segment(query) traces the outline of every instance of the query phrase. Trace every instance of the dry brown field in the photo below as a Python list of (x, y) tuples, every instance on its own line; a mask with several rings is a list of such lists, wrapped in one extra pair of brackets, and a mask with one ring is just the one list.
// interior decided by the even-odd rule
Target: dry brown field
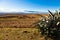
[(38, 22), (42, 17), (39, 15), (44, 15), (42, 16), (46, 17), (46, 15), (48, 16), (48, 14), (6, 14), (5, 15), (1, 15), (0, 18), (0, 27), (6, 27), (15, 28), (13, 27), (20, 28), (18, 27), (23, 28), (21, 27), (26, 28), (34, 28), (34, 23)]
[[(0, 40), (45, 40), (45, 36), (42, 36), (38, 30), (38, 29), (35, 28), (34, 23), (38, 22), (40, 19), (41, 18), (43, 18), (39, 15), (48, 16), (48, 14), (3, 14), (5, 15), (0, 15)], [(49, 40), (51, 40), (50, 37)]]

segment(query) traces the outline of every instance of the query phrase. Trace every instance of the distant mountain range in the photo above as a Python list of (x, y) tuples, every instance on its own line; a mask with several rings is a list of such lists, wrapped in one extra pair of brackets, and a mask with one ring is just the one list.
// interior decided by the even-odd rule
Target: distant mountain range
[(33, 11), (25, 11), (23, 12), (0, 12), (0, 14), (9, 14), (7, 13), (12, 14), (43, 14), (41, 13), (45, 14), (49, 12), (45, 12)]

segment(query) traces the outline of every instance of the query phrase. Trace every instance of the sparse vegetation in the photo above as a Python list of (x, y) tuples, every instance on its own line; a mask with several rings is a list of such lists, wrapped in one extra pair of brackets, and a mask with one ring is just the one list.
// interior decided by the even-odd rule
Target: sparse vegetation
[(0, 28), (0, 40), (45, 40), (45, 39), (38, 31), (38, 29), (32, 28)]
[[(38, 30), (38, 29), (35, 28), (34, 23), (41, 19), (39, 19), (41, 17), (37, 15), (34, 14), (28, 14), (27, 16), (25, 15), (26, 18), (24, 18), (22, 17), (23, 15), (18, 15), (18, 17), (14, 17), (12, 18), (12, 17), (7, 17), (7, 18), (4, 18), (2, 17), (2, 18), (0, 18), (0, 40), (45, 40), (45, 36), (42, 36)], [(4, 15), (4, 17), (7, 15)], [(20, 18), (21, 16), (22, 18)], [(8, 15), (11, 16), (11, 15)], [(14, 16), (14, 15), (13, 15)], [(15, 15), (16, 16), (16, 15)], [(1, 16), (0, 17), (1, 17)]]

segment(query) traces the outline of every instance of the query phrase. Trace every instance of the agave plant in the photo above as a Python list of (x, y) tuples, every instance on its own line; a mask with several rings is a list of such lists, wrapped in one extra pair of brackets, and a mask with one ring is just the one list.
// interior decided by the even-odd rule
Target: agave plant
[(47, 35), (48, 37), (55, 38), (59, 38), (60, 34), (60, 12), (56, 11), (57, 12), (53, 13), (48, 10), (49, 14), (49, 17), (47, 18), (43, 17), (45, 16), (39, 15), (43, 18), (41, 20), (37, 22), (37, 27), (38, 25), (39, 30), (41, 30), (41, 34), (43, 35)]

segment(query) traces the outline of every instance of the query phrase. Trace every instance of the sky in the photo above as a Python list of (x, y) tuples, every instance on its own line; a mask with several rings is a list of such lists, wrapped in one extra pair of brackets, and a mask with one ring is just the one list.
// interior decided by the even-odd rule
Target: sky
[(30, 11), (34, 11), (47, 12), (49, 10), (54, 11), (55, 10), (59, 10), (60, 6), (60, 0), (0, 0), (0, 12), (23, 12), (27, 10)]

